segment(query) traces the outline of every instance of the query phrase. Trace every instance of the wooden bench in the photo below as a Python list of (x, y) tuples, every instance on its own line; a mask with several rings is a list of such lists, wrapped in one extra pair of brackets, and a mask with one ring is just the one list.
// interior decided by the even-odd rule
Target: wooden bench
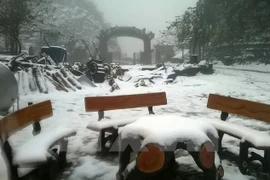
[[(30, 176), (34, 171), (41, 170), (45, 173), (36, 179), (51, 179), (50, 175), (55, 176), (55, 174), (52, 174), (51, 170), (57, 167), (64, 167), (66, 164), (66, 157), (68, 141), (66, 138), (74, 135), (77, 133), (74, 130), (65, 128), (59, 128), (52, 130), (46, 132), (41, 129), (39, 122), (42, 120), (52, 116), (53, 114), (51, 103), (50, 101), (43, 101), (45, 102), (38, 103), (19, 110), (4, 117), (0, 121), (0, 143), (2, 151), (2, 154), (6, 162), (7, 167), (9, 171), (9, 178), (12, 180), (18, 180)], [(23, 128), (32, 124), (33, 126), (33, 134), (34, 136), (26, 140), (26, 142), (16, 148), (12, 148), (9, 142), (9, 138), (18, 131)]]
[[(85, 108), (86, 112), (98, 112), (99, 117), (98, 121), (90, 123), (87, 128), (91, 130), (100, 132), (98, 144), (98, 150), (102, 152), (114, 151), (110, 148), (117, 139), (118, 135), (118, 128), (126, 125), (135, 121), (135, 118), (130, 117), (129, 119), (104, 121), (100, 121), (104, 118), (104, 111), (120, 109), (148, 107), (149, 114), (154, 114), (153, 110), (153, 106), (163, 105), (167, 105), (166, 92), (162, 92), (158, 93), (137, 94), (131, 95), (112, 96), (92, 97), (85, 97)], [(109, 146), (106, 147), (106, 143), (109, 143)], [(119, 151), (116, 147), (115, 151)], [(106, 133), (110, 135), (106, 136)]]
[[(228, 97), (218, 95), (210, 94), (208, 101), (207, 107), (213, 109), (221, 111), (221, 120), (223, 121), (210, 120), (219, 132), (220, 141), (220, 145), (219, 150), (223, 149), (222, 148), (222, 139), (224, 134), (227, 134), (236, 138), (240, 139), (240, 153), (239, 151), (240, 161), (239, 168), (242, 174), (248, 174), (249, 169), (251, 163), (256, 160), (260, 161), (262, 164), (262, 171), (259, 175), (263, 174), (269, 176), (270, 174), (270, 131), (264, 131), (264, 132), (239, 125), (229, 122), (225, 122), (228, 117), (229, 113), (239, 115), (258, 120), (266, 122), (270, 122), (270, 105), (244, 100)], [(252, 152), (250, 157), (249, 154), (249, 148), (253, 148), (264, 151), (264, 155), (262, 156), (256, 153)]]

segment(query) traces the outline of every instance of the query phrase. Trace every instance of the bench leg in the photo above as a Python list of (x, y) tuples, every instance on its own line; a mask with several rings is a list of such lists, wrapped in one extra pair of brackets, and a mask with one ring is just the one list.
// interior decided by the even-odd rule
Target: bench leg
[(263, 157), (260, 155), (253, 152), (251, 152), (251, 157), (248, 157), (249, 153), (248, 151), (250, 147), (251, 147), (249, 143), (245, 142), (240, 142), (240, 155), (239, 153), (240, 159), (239, 168), (241, 173), (245, 175), (249, 174), (248, 173), (250, 163), (251, 163), (256, 160), (260, 161), (262, 163), (263, 169), (263, 173), (257, 172), (256, 173), (256, 174), (269, 176), (270, 174), (270, 150), (265, 150), (264, 155), (264, 157)]
[(219, 139), (218, 142), (219, 140), (218, 149), (218, 153), (219, 155), (222, 151), (222, 147), (223, 149), (222, 145), (222, 141), (224, 134), (223, 132), (219, 131), (218, 132)]
[(66, 157), (68, 144), (68, 140), (64, 138), (64, 140), (63, 138), (60, 142), (60, 150), (59, 155), (60, 165), (61, 167), (65, 167), (67, 165), (67, 161)]
[(4, 154), (5, 158), (4, 159), (7, 166), (7, 168), (9, 171), (8, 175), (10, 179), (11, 180), (17, 180), (19, 179), (17, 169), (18, 171), (18, 167), (13, 164), (13, 159), (12, 148), (7, 140), (3, 145), (1, 154)]
[[(103, 130), (101, 130), (100, 133), (98, 141), (98, 152), (118, 152), (118, 147), (116, 142), (118, 138), (118, 131), (119, 130), (115, 129), (111, 132), (112, 131), (108, 132), (111, 134), (107, 136), (104, 134), (106, 133), (106, 129)], [(106, 147), (106, 143), (108, 142), (109, 143), (109, 147)]]
[(263, 170), (266, 174), (267, 172), (270, 176), (270, 150), (266, 150), (265, 149), (264, 156)]
[(216, 180), (218, 178), (217, 175), (216, 171), (216, 167), (214, 167), (209, 170), (203, 170), (204, 174), (204, 179), (207, 180)]
[(116, 129), (115, 130), (114, 129), (112, 133), (108, 138), (108, 142), (110, 143), (109, 150), (107, 151), (112, 152), (117, 152), (119, 151), (118, 136), (118, 130)]
[(216, 168), (215, 165), (211, 168), (209, 169), (205, 169), (201, 164), (199, 158), (199, 152), (189, 152), (189, 153), (193, 158), (198, 167), (203, 171), (204, 177), (205, 180), (216, 180), (217, 178)]
[(103, 152), (105, 149), (106, 140), (105, 139), (105, 130), (101, 130), (99, 136), (98, 142), (98, 146), (97, 151), (99, 152)]
[(130, 160), (130, 156), (132, 151), (132, 148), (129, 146), (126, 147), (125, 144), (128, 144), (128, 140), (122, 140), (119, 144), (119, 167), (118, 171), (116, 175), (117, 180), (124, 180), (124, 176), (122, 174), (125, 170), (128, 165)]
[(240, 152), (239, 154), (240, 158), (239, 169), (242, 174), (247, 175), (248, 165), (248, 152), (249, 146), (247, 142), (240, 142)]

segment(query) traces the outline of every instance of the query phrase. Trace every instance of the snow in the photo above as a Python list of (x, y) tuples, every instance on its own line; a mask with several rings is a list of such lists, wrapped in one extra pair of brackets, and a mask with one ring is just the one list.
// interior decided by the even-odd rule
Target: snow
[(26, 143), (16, 148), (14, 152), (13, 163), (20, 165), (25, 164), (38, 164), (42, 162), (46, 162), (47, 160), (48, 155), (47, 151), (50, 147), (52, 145), (58, 141), (65, 137), (68, 137), (76, 134), (74, 130), (70, 129), (58, 128), (57, 129), (44, 132), (43, 131), (38, 135), (35, 136), (30, 139), (28, 139)]
[(249, 142), (257, 148), (260, 149), (270, 148), (270, 141), (269, 143), (270, 136), (270, 132), (268, 131), (264, 132), (255, 130), (245, 127), (229, 122), (225, 122), (220, 120), (207, 120), (213, 124), (217, 129), (229, 134), (236, 136), (236, 137), (241, 139), (241, 141), (245, 141)]
[(181, 64), (175, 67), (174, 69), (176, 70), (180, 70), (181, 71), (188, 68), (199, 68), (199, 66), (195, 64), (184, 63), (182, 64)]
[(207, 64), (207, 61), (205, 60), (203, 60), (198, 63), (199, 66), (203, 66)]
[(119, 134), (121, 135), (121, 139), (125, 139), (142, 137), (143, 141), (142, 142), (141, 148), (150, 143), (158, 144), (162, 146), (167, 147), (171, 146), (177, 142), (186, 142), (190, 148), (195, 151), (198, 151), (203, 143), (210, 141), (216, 143), (218, 138), (218, 134), (214, 126), (206, 121), (200, 121), (192, 119), (174, 115), (166, 114), (161, 115), (150, 115), (138, 118), (136, 121), (123, 127), (119, 129)]
[[(79, 91), (66, 93), (55, 91), (48, 94), (43, 94), (35, 93), (20, 97), (20, 108), (26, 107), (28, 102), (39, 102), (50, 99), (54, 110), (54, 116), (41, 122), (42, 130), (47, 131), (59, 127), (73, 128), (77, 131), (77, 135), (69, 138), (68, 155), (68, 160), (73, 163), (72, 168), (65, 172), (67, 177), (62, 179), (77, 180), (92, 179), (107, 180), (114, 179), (118, 168), (118, 157), (112, 157), (100, 158), (96, 157), (97, 143), (99, 133), (86, 128), (89, 123), (97, 121), (98, 115), (96, 112), (86, 113), (84, 106), (84, 97), (89, 96), (114, 95), (125, 94), (155, 92), (165, 91), (167, 96), (168, 104), (165, 106), (158, 106), (153, 108), (156, 115), (169, 114), (190, 119), (193, 121), (205, 119), (219, 120), (220, 112), (206, 108), (207, 98), (210, 93), (223, 95), (225, 96), (229, 95), (233, 97), (270, 104), (269, 91), (270, 87), (269, 78), (269, 74), (235, 70), (233, 69), (219, 69), (214, 65), (216, 72), (212, 75), (207, 75), (199, 74), (194, 77), (178, 77), (173, 84), (162, 83), (170, 72), (169, 67), (167, 74), (163, 71), (160, 72), (163, 79), (152, 79), (156, 83), (149, 87), (141, 87), (135, 88), (133, 80), (138, 78), (139, 75), (154, 76), (150, 71), (142, 72), (138, 69), (143, 66), (127, 66), (132, 70), (125, 76), (132, 76), (131, 80), (126, 82), (115, 79), (121, 89), (110, 93), (110, 87), (107, 83), (101, 84), (96, 84), (97, 88), (86, 87)], [(121, 119), (137, 118), (144, 116), (148, 113), (146, 108), (137, 108), (133, 109), (117, 110), (105, 113), (105, 119), (111, 121)], [(239, 116), (231, 115), (227, 121), (236, 124), (246, 126), (259, 131), (270, 131), (270, 125), (266, 123), (247, 119)], [(235, 162), (224, 160), (222, 163), (225, 170), (225, 175), (224, 180), (245, 180), (256, 179), (253, 177), (245, 176), (241, 174)], [(28, 127), (11, 136), (10, 140), (14, 149), (20, 146), (28, 139), (32, 137), (32, 127)], [(231, 153), (238, 155), (239, 151), (239, 140), (230, 136), (225, 135), (223, 139), (223, 146)], [(0, 155), (0, 180), (7, 180), (7, 172), (2, 158)], [(179, 162), (187, 166), (195, 164), (189, 156), (179, 158)], [(247, 69), (259, 68), (259, 66), (252, 65), (244, 67)], [(268, 66), (261, 65), (263, 71)], [(31, 154), (32, 150), (28, 152)]]
[(4, 55), (0, 54), (0, 60), (6, 61), (10, 61), (14, 56), (10, 55)]
[(223, 65), (223, 63), (219, 61), (217, 62), (215, 62), (215, 67), (218, 68), (228, 69), (243, 70), (248, 70), (256, 72), (256, 71), (259, 72), (263, 72), (270, 73), (270, 64), (261, 64), (257, 63), (243, 64), (235, 64), (231, 66), (227, 66)]
[(113, 166), (108, 163), (102, 162), (92, 157), (82, 157), (84, 158), (80, 158), (82, 162), (81, 162), (83, 165), (75, 170), (73, 175), (70, 176), (69, 180), (87, 179), (106, 180), (115, 180), (116, 175), (115, 175), (118, 169), (116, 168), (118, 167)]
[[(49, 46), (52, 48), (57, 48), (65, 50), (67, 49), (59, 46)], [(42, 46), (41, 49), (48, 48), (50, 47), (47, 46)]]
[(101, 121), (93, 122), (89, 123), (87, 127), (89, 129), (95, 131), (99, 131), (103, 129), (110, 128), (108, 127), (113, 127), (117, 129), (119, 127), (123, 126), (127, 124), (129, 124), (135, 121), (137, 119), (131, 118), (126, 118), (124, 119), (110, 120), (106, 120), (102, 119)]

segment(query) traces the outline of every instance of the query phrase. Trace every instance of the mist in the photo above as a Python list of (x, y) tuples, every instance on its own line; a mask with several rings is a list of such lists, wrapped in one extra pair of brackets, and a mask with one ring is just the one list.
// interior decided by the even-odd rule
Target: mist
[[(165, 30), (168, 25), (166, 22), (174, 21), (176, 15), (177, 16), (182, 15), (188, 7), (192, 7), (196, 5), (197, 0), (112, 0), (93, 0), (97, 5), (99, 9), (103, 14), (106, 21), (112, 26), (134, 26), (138, 28), (146, 28), (147, 31), (151, 31), (155, 34), (155, 38), (152, 43), (155, 44), (160, 38), (160, 31)], [(138, 52), (143, 50), (143, 45), (142, 41), (138, 39), (125, 37), (126, 38), (117, 38), (123, 53), (127, 53), (130, 58), (134, 52)]]

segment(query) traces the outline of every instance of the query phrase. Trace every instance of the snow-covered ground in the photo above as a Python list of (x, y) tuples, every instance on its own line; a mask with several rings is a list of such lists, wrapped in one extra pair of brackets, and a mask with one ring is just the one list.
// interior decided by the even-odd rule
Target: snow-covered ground
[(245, 70), (257, 72), (265, 72), (270, 73), (270, 64), (267, 65), (263, 64), (256, 63), (252, 63), (248, 65), (235, 64), (231, 66), (227, 66), (223, 65), (223, 63), (219, 61), (217, 62), (216, 62), (215, 66), (216, 68), (229, 69), (233, 69), (245, 71)]
[[(167, 95), (168, 105), (156, 107), (154, 107), (155, 114), (173, 114), (187, 118), (198, 119), (202, 118), (219, 119), (220, 113), (206, 108), (208, 94), (213, 93), (261, 102), (270, 104), (270, 95), (269, 91), (270, 87), (269, 74), (244, 71), (240, 71), (229, 69), (217, 69), (214, 75), (207, 75), (199, 74), (194, 77), (178, 77), (174, 84), (164, 84), (161, 78), (154, 79), (155, 83), (150, 87), (141, 87), (135, 88), (133, 83), (129, 82), (125, 82), (116, 80), (121, 89), (112, 93), (110, 93), (108, 84), (102, 84), (95, 88), (86, 88), (80, 91), (67, 93), (59, 92), (55, 92), (45, 95), (37, 94), (33, 94), (19, 98), (21, 107), (27, 106), (28, 101), (37, 102), (50, 99), (53, 105), (54, 113), (53, 117), (41, 122), (42, 129), (49, 129), (59, 127), (69, 127), (77, 129), (77, 135), (69, 139), (68, 156), (68, 160), (73, 162), (73, 167), (64, 173), (66, 178), (70, 180), (83, 180), (87, 179), (106, 180), (114, 180), (118, 167), (118, 161), (117, 157), (101, 159), (95, 156), (98, 133), (85, 129), (89, 122), (96, 121), (98, 117), (97, 113), (86, 113), (84, 106), (84, 97), (89, 96), (119, 94), (126, 94), (152, 92), (165, 91)], [(139, 117), (148, 113), (147, 108), (138, 108), (134, 109), (130, 109), (105, 112), (105, 117), (112, 119), (120, 119), (134, 117)], [(225, 180), (246, 180), (255, 178), (242, 175), (235, 164), (228, 160), (224, 160), (223, 165), (225, 169)], [(242, 117), (231, 116), (229, 120), (243, 125), (264, 131), (270, 130), (270, 125), (265, 123), (241, 118)], [(15, 147), (19, 145), (27, 139), (32, 136), (32, 127), (30, 126), (20, 131), (11, 138), (12, 145)], [(225, 135), (224, 140), (224, 145), (231, 153), (238, 154), (239, 150), (238, 146), (239, 142), (237, 139)], [(0, 180), (6, 180), (6, 171), (4, 163), (0, 158)], [(176, 160), (185, 165), (193, 165), (194, 163), (189, 157), (185, 156)], [(136, 66), (129, 74), (132, 76), (141, 73)], [(148, 72), (143, 72), (146, 77)]]

